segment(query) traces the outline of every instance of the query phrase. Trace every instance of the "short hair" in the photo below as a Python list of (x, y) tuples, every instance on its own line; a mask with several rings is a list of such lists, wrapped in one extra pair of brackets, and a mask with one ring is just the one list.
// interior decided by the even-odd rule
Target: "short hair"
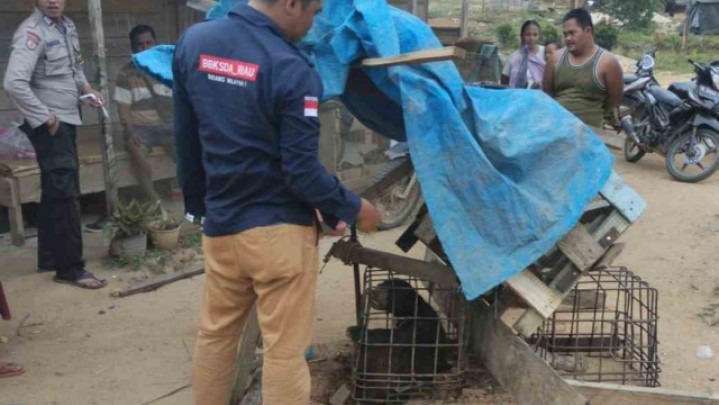
[(530, 27), (531, 26), (536, 26), (539, 31), (541, 32), (541, 28), (539, 24), (536, 20), (526, 20), (522, 25), (520, 30), (520, 34), (522, 37), (525, 33), (526, 29)]
[(157, 39), (155, 31), (152, 27), (148, 25), (140, 24), (133, 27), (129, 34), (130, 43), (132, 48), (134, 48), (135, 39), (141, 35), (145, 33), (150, 33), (153, 39)]
[[(305, 9), (313, 2), (319, 0), (298, 0), (301, 1), (303, 9)], [(271, 6), (277, 3), (278, 0), (259, 0), (259, 1), (268, 5)]]
[(557, 49), (561, 49), (564, 48), (564, 43), (560, 40), (549, 40), (544, 43), (545, 47), (551, 45), (557, 46), (556, 47)]
[(592, 28), (592, 32), (594, 31), (594, 27), (592, 19), (590, 12), (585, 9), (573, 9), (568, 12), (563, 19), (564, 24), (569, 20), (576, 19), (579, 26), (583, 29), (588, 27)]

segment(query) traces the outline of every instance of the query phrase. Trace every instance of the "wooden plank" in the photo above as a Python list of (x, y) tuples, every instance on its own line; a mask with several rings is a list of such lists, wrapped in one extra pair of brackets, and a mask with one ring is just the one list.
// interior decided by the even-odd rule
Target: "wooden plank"
[(500, 320), (495, 318), (494, 310), (480, 299), (470, 303), (470, 347), (473, 352), (478, 355), (483, 364), (497, 380), (514, 398), (518, 404), (549, 405), (585, 405), (588, 401), (571, 386), (545, 361), (538, 357), (529, 345), (513, 333), (511, 329)]
[(719, 396), (683, 391), (663, 389), (601, 383), (586, 382), (573, 380), (567, 380), (567, 383), (588, 399), (590, 404), (633, 405), (707, 405), (711, 404), (715, 405), (719, 404)]
[[(80, 171), (81, 192), (83, 195), (105, 191), (101, 163), (92, 163), (90, 164), (81, 164)], [(153, 180), (167, 179), (176, 177), (176, 170), (175, 165), (169, 156), (159, 153), (154, 153), (147, 158), (152, 170)], [(22, 203), (35, 202), (39, 202), (41, 193), (40, 186), (40, 176), (38, 172), (18, 178), (20, 186), (20, 198)], [(137, 184), (137, 180), (132, 169), (132, 164), (128, 157), (121, 155), (117, 165), (117, 184), (119, 188)]]
[(544, 323), (545, 319), (540, 313), (533, 309), (529, 309), (524, 312), (517, 321), (513, 324), (513, 328), (522, 336), (525, 338), (531, 337), (538, 329)]
[(236, 361), (237, 371), (230, 401), (230, 405), (237, 405), (241, 403), (244, 396), (252, 381), (253, 369), (253, 364), (257, 345), (261, 337), (261, 333), (257, 313), (256, 306), (253, 306), (250, 310), (245, 326), (241, 342), (239, 346)]
[[(142, 1), (122, 0), (103, 0), (103, 8), (106, 13), (156, 13), (160, 11), (160, 4), (161, 0), (146, 0)], [(24, 13), (31, 14), (33, 7), (33, 2), (28, 0), (3, 0), (0, 3), (0, 13)], [(66, 13), (84, 12), (88, 12), (88, 6), (86, 2), (78, 1), (66, 1)]]
[(405, 275), (433, 282), (446, 287), (459, 287), (459, 282), (454, 272), (450, 267), (437, 263), (433, 263), (375, 250), (363, 247), (358, 243), (344, 240), (340, 240), (334, 244), (327, 255), (327, 257), (334, 257), (341, 260), (346, 264), (359, 264), (379, 269), (390, 270)]
[(372, 58), (365, 59), (360, 62), (359, 66), (364, 68), (385, 67), (397, 65), (410, 65), (459, 59), (464, 59), (466, 55), (466, 50), (453, 46), (443, 48), (419, 51), (404, 54), (390, 57)]
[(636, 221), (646, 209), (646, 203), (617, 173), (613, 171), (604, 187), (600, 190), (600, 194), (605, 198), (631, 222)]
[(558, 244), (558, 248), (569, 258), (571, 262), (575, 264), (579, 270), (583, 272), (589, 269), (603, 254), (605, 249), (602, 248), (582, 224), (577, 224)]
[(561, 304), (562, 298), (559, 294), (550, 288), (530, 271), (526, 269), (510, 278), (504, 283), (516, 294), (539, 313), (544, 318), (548, 318), (556, 309)]
[(204, 273), (204, 268), (198, 269), (186, 269), (172, 273), (163, 275), (120, 291), (113, 292), (112, 295), (116, 297), (126, 297), (140, 293), (152, 291), (177, 281), (193, 277)]
[(618, 243), (612, 245), (594, 266), (593, 269), (605, 269), (611, 266), (616, 258), (621, 254), (625, 247), (625, 243)]
[[(622, 234), (629, 227), (630, 223), (622, 214), (615, 210), (592, 232), (593, 237), (600, 242), (614, 242), (618, 235)], [(611, 236), (614, 240), (607, 240)]]
[(195, 10), (206, 13), (215, 5), (219, 2), (212, 0), (189, 0), (186, 2), (186, 6)]

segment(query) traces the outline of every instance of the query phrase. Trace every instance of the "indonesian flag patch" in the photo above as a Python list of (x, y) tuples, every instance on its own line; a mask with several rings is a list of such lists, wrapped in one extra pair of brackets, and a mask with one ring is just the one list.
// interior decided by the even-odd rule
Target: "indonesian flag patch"
[(41, 41), (40, 37), (35, 32), (31, 31), (27, 31), (26, 42), (26, 47), (30, 50), (35, 50)]
[(304, 117), (318, 117), (319, 102), (317, 97), (306, 96), (304, 99)]

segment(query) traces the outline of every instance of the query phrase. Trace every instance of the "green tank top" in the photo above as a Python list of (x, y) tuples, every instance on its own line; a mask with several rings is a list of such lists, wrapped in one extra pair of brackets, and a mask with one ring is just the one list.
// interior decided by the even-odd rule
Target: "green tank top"
[(580, 66), (572, 65), (569, 59), (569, 51), (565, 50), (555, 69), (553, 88), (555, 100), (589, 126), (601, 127), (604, 115), (604, 108), (608, 90), (602, 85), (598, 75), (599, 62), (604, 51), (599, 47), (594, 56), (584, 64)]

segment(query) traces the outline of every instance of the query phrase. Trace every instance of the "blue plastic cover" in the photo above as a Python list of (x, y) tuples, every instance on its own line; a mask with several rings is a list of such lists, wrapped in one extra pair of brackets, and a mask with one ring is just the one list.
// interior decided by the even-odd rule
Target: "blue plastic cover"
[[(313, 56), (325, 87), (325, 99), (340, 97), (359, 120), (372, 129), (397, 140), (408, 139), (412, 158), (436, 231), (469, 299), (474, 299), (524, 269), (557, 244), (576, 224), (585, 208), (597, 195), (612, 171), (613, 157), (600, 140), (580, 121), (542, 92), (527, 90), (491, 90), (466, 86), (452, 62), (437, 62), (420, 65), (383, 68), (351, 69), (350, 66), (367, 57), (383, 57), (442, 46), (429, 27), (416, 17), (387, 5), (384, 0), (332, 0), (324, 2), (324, 10), (300, 46)], [(142, 66), (149, 67), (167, 81), (167, 67), (152, 68), (156, 62), (167, 63), (168, 57), (151, 58), (145, 51), (134, 59)], [(224, 0), (208, 14), (213, 17), (223, 17), (232, 6), (244, 0)]]

